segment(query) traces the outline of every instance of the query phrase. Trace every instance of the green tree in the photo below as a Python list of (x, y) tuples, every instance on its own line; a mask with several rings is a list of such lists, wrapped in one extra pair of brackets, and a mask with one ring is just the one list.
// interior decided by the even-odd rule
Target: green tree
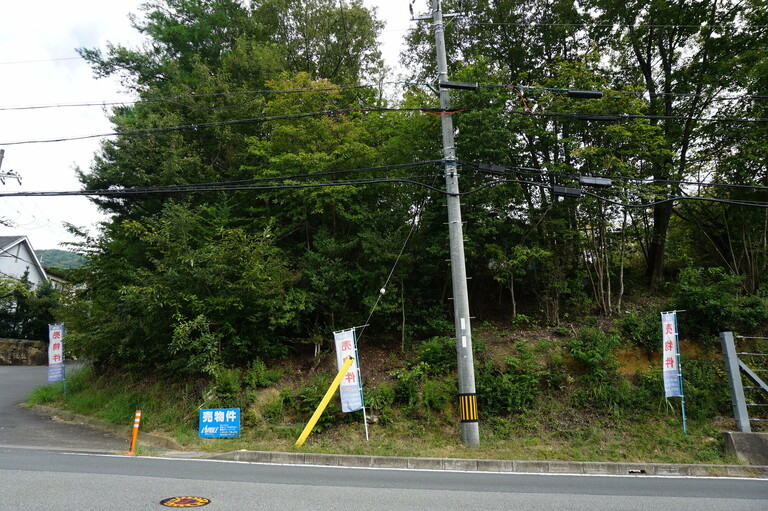
[[(650, 175), (661, 183), (650, 200), (663, 199), (670, 195), (680, 195), (680, 189), (674, 185), (665, 184), (665, 180), (678, 180), (698, 173), (701, 169), (697, 163), (702, 131), (701, 119), (716, 111), (716, 94), (730, 90), (729, 76), (760, 43), (759, 31), (744, 30), (743, 23), (752, 19), (765, 6), (763, 1), (720, 1), (716, 0), (660, 2), (619, 2), (612, 0), (595, 0), (584, 3), (595, 13), (595, 27), (590, 34), (611, 58), (611, 69), (616, 70), (614, 86), (641, 86), (649, 96), (648, 109), (652, 125), (661, 128), (667, 149), (651, 160)], [(666, 239), (674, 208), (674, 202), (663, 201), (653, 206), (649, 230), (646, 234), (646, 276), (650, 285), (658, 285), (662, 280)]]
[(55, 315), (59, 306), (59, 297), (50, 282), (46, 281), (34, 287), (28, 279), (27, 272), (18, 280), (0, 280), (0, 337), (32, 340), (47, 341), (48, 337), (48, 325), (56, 322)]

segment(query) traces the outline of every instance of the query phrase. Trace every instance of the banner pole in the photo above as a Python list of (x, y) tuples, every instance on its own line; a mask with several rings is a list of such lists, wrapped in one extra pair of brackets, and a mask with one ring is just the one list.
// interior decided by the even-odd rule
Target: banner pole
[(681, 401), (681, 410), (684, 434), (687, 435), (687, 425), (685, 407), (685, 401), (683, 385), (683, 379), (681, 359), (681, 349), (679, 337), (679, 329), (677, 319), (677, 311), (674, 311), (675, 329), (675, 335), (677, 343), (677, 358), (679, 378)]
[(369, 442), (369, 434), (367, 418), (367, 414), (365, 405), (365, 401), (359, 357), (358, 347), (357, 336), (357, 326), (352, 329), (354, 338), (355, 346), (355, 355), (358, 359), (357, 372), (357, 376), (360, 388), (360, 394), (362, 406), (366, 442)]
[(294, 445), (297, 447), (302, 446), (322, 414), (336, 390), (339, 386), (348, 369), (351, 366), (354, 359), (349, 356), (328, 389), (325, 395)]
[(61, 340), (62, 345), (61, 352), (63, 383), (63, 392), (64, 398), (66, 401), (67, 393), (66, 365), (65, 358), (65, 343), (64, 339), (66, 336), (66, 327), (62, 322), (62, 342)]

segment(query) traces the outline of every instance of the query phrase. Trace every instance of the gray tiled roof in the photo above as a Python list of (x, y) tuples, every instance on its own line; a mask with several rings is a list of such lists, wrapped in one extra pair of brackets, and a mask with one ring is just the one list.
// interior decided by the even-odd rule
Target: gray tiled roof
[(24, 236), (0, 236), (0, 248), (4, 248), (24, 238)]

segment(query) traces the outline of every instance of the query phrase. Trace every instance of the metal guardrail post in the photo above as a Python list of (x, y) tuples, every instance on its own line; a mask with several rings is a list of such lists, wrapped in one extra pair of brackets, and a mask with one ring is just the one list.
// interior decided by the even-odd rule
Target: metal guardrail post
[(725, 358), (727, 372), (737, 430), (741, 432), (751, 432), (749, 417), (747, 409), (741, 377), (738, 357), (736, 353), (734, 340), (732, 332), (720, 332), (721, 344)]

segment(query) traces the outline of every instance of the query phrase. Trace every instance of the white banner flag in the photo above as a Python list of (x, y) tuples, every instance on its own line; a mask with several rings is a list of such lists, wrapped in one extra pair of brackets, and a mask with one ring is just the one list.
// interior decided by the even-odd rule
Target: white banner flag
[(662, 341), (663, 354), (662, 361), (664, 385), (666, 397), (678, 397), (682, 396), (681, 374), (679, 365), (678, 336), (676, 316), (675, 312), (661, 313), (663, 338)]
[(48, 381), (60, 381), (64, 379), (64, 326), (61, 324), (53, 324), (49, 326), (49, 352)]
[(345, 375), (340, 385), (340, 394), (343, 412), (351, 412), (359, 410), (363, 408), (363, 398), (356, 342), (354, 329), (350, 329), (343, 331), (334, 333), (337, 359), (337, 366), (340, 371), (345, 361), (348, 357), (353, 357), (353, 363)]

